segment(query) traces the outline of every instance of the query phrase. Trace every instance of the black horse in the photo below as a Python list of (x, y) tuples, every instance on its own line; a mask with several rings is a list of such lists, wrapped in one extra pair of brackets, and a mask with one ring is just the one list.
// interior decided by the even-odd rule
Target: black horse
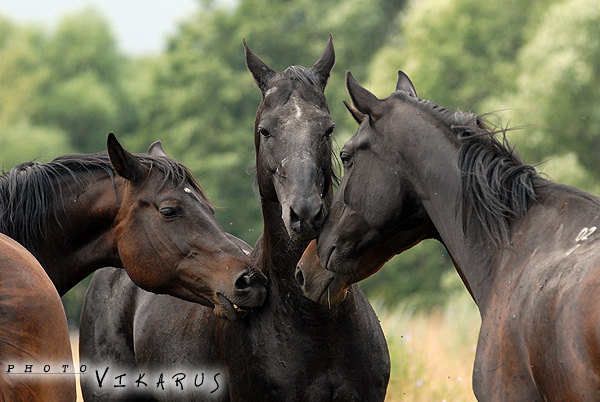
[[(316, 400), (383, 400), (389, 376), (389, 357), (384, 337), (376, 316), (359, 287), (352, 287), (345, 302), (332, 308), (323, 307), (304, 298), (294, 279), (294, 268), (309, 240), (319, 232), (332, 198), (331, 134), (333, 126), (323, 91), (335, 60), (331, 37), (314, 67), (292, 66), (281, 72), (273, 71), (245, 46), (247, 65), (263, 95), (257, 114), (254, 132), (258, 183), (264, 219), (264, 231), (251, 254), (253, 261), (269, 276), (268, 297), (263, 306), (244, 319), (235, 322), (218, 319), (210, 310), (171, 298), (152, 295), (139, 289), (117, 271), (98, 272), (92, 282), (85, 302), (96, 300), (101, 294), (107, 305), (103, 311), (83, 312), (80, 354), (85, 359), (109, 360), (113, 356), (124, 357), (128, 364), (146, 370), (156, 366), (218, 368), (225, 371), (228, 391), (219, 397), (226, 400)], [(167, 399), (178, 398), (178, 389), (171, 394), (155, 393), (154, 397)], [(93, 323), (102, 327), (106, 338), (101, 340), (96, 330), (89, 330)], [(131, 302), (124, 305), (115, 301), (129, 296)], [(119, 296), (107, 300), (105, 294), (111, 291)], [(93, 390), (84, 388), (84, 393), (91, 394)]]
[(356, 108), (350, 110), (361, 126), (341, 151), (346, 173), (332, 207), (331, 215), (318, 241), (318, 246), (310, 245), (298, 266), (297, 275), (308, 297), (326, 304), (343, 301), (349, 285), (376, 272), (386, 260), (426, 238), (436, 238), (446, 246), (458, 272), (479, 308), (482, 319), (473, 375), (474, 392), (479, 400), (506, 401), (587, 401), (600, 399), (600, 277), (597, 228), (600, 224), (600, 199), (584, 192), (545, 180), (531, 166), (524, 164), (507, 143), (499, 141), (478, 115), (449, 111), (430, 102), (418, 99), (413, 85), (404, 73), (400, 72), (396, 90), (390, 97), (380, 100), (347, 75), (347, 87)]

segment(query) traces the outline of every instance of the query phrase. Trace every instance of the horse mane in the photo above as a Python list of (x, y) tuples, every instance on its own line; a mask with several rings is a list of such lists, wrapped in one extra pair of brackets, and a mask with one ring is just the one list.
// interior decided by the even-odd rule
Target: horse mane
[[(485, 115), (479, 115), (458, 111), (454, 112), (428, 101), (419, 99), (402, 92), (396, 92), (395, 96), (400, 96), (434, 117), (456, 135), (456, 139), (460, 142), (459, 157), (459, 167), (461, 175), (461, 190), (463, 218), (463, 232), (474, 228), (468, 224), (474, 220), (479, 222), (486, 238), (498, 247), (510, 244), (510, 223), (526, 215), (530, 202), (536, 200), (539, 189), (551, 183), (541, 177), (533, 166), (525, 164), (507, 140), (506, 136), (507, 128), (491, 128), (484, 119)], [(497, 138), (498, 133), (502, 135), (501, 141)]]
[[(82, 189), (85, 185), (83, 175), (99, 173), (108, 175), (114, 183), (115, 174), (107, 152), (90, 154), (74, 154), (61, 156), (47, 163), (28, 162), (17, 165), (8, 172), (3, 172), (0, 178), (0, 232), (9, 236), (33, 252), (40, 251), (46, 238), (51, 220), (60, 225), (59, 212), (64, 212), (68, 203), (63, 196), (63, 191), (75, 185)], [(136, 159), (151, 171), (156, 169), (164, 175), (161, 187), (170, 182), (178, 186), (186, 184), (198, 191), (201, 196), (206, 199), (204, 193), (187, 168), (172, 159), (144, 154), (137, 154)]]

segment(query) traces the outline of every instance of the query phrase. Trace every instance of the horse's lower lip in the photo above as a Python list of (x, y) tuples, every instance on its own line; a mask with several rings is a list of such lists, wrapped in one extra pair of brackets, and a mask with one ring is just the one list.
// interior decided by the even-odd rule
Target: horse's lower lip
[(229, 319), (233, 321), (239, 318), (244, 318), (248, 314), (249, 310), (245, 309), (230, 301), (227, 297), (220, 293), (216, 293), (217, 297), (220, 303), (228, 314), (227, 315)]

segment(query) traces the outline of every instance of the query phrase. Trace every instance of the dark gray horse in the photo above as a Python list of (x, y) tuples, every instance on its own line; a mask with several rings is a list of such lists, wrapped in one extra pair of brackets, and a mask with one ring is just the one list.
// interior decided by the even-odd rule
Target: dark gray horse
[[(80, 356), (89, 361), (108, 361), (116, 359), (126, 365), (144, 370), (160, 367), (201, 367), (222, 371), (226, 380), (224, 394), (202, 394), (197, 397), (242, 400), (382, 401), (385, 395), (390, 367), (388, 351), (377, 317), (360, 289), (353, 286), (345, 303), (330, 309), (307, 300), (294, 280), (295, 265), (309, 241), (320, 232), (332, 198), (331, 134), (333, 126), (323, 91), (335, 60), (331, 36), (325, 49), (312, 69), (294, 65), (281, 72), (273, 71), (246, 47), (246, 63), (263, 95), (257, 114), (254, 133), (258, 183), (264, 219), (264, 231), (251, 254), (253, 261), (269, 276), (268, 297), (262, 308), (235, 322), (219, 319), (208, 309), (171, 298), (152, 295), (137, 288), (117, 271), (99, 272), (90, 285), (82, 318)], [(155, 392), (152, 396), (167, 399), (178, 398), (178, 389), (169, 394)], [(93, 389), (84, 387), (84, 394), (91, 395)], [(124, 298), (131, 300), (126, 304), (116, 301)]]
[(348, 73), (346, 86), (357, 109), (352, 113), (361, 124), (357, 132), (342, 148), (345, 175), (332, 207), (331, 215), (318, 241), (318, 247), (311, 245), (298, 266), (297, 275), (308, 297), (324, 304), (343, 301), (349, 285), (376, 272), (386, 260), (426, 238), (436, 238), (446, 246), (462, 279), (479, 308), (482, 318), (473, 376), (475, 396), (481, 401), (587, 401), (600, 399), (600, 277), (597, 229), (600, 225), (600, 199), (574, 188), (553, 183), (541, 178), (532, 167), (523, 163), (508, 144), (500, 142), (477, 115), (449, 111), (430, 102), (418, 99), (413, 85), (404, 73), (400, 72), (396, 90), (390, 97), (380, 100), (361, 86)]

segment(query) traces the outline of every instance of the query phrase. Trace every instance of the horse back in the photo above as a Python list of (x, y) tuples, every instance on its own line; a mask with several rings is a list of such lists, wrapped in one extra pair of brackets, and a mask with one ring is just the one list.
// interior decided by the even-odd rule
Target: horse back
[(5, 400), (36, 400), (43, 401), (66, 400), (75, 400), (75, 377), (67, 375), (61, 376), (19, 375), (8, 374), (10, 364), (16, 366), (15, 371), (23, 372), (25, 364), (32, 364), (36, 372), (42, 372), (44, 366), (58, 367), (62, 370), (64, 364), (73, 369), (69, 335), (65, 312), (56, 289), (39, 263), (25, 248), (7, 236), (0, 234), (0, 364), (2, 368), (0, 375), (0, 397)]

